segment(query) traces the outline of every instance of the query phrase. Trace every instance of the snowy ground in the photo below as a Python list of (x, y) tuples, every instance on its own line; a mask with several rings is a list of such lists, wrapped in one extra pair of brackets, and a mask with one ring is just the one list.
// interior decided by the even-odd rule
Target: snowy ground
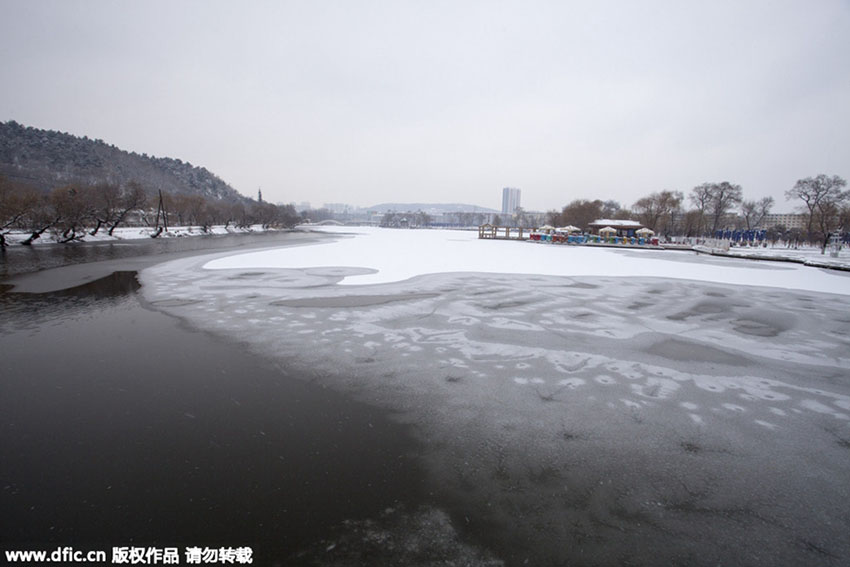
[(529, 274), (569, 276), (661, 277), (731, 284), (756, 285), (837, 293), (850, 293), (847, 277), (813, 277), (810, 268), (708, 260), (694, 261), (695, 252), (563, 246), (525, 241), (479, 241), (476, 231), (398, 230), (365, 227), (321, 227), (322, 232), (344, 236), (344, 240), (303, 248), (293, 248), (284, 254), (274, 251), (264, 251), (233, 256), (207, 263), (205, 269), (290, 268), (341, 266), (367, 268), (370, 272), (348, 275), (341, 285), (364, 285), (399, 281), (423, 274), (466, 272)]
[(245, 254), (183, 259), (143, 271), (144, 294), (155, 305), (197, 326), (242, 342), (257, 353), (311, 374), (318, 382), (392, 410), (424, 441), (424, 459), (440, 502), (449, 502), (453, 518), (511, 564), (631, 564), (840, 565), (850, 556), (850, 482), (850, 274), (799, 265), (754, 262), (669, 251), (638, 251), (477, 240), (475, 232), (326, 229), (347, 234), (332, 242)]
[(710, 241), (703, 244), (694, 246), (694, 250), (704, 253), (754, 260), (764, 260), (794, 262), (816, 267), (825, 267), (836, 269), (850, 270), (850, 250), (846, 246), (840, 245), (837, 251), (830, 247), (824, 252), (817, 246), (795, 246), (783, 245), (760, 247), (733, 246), (727, 241)]

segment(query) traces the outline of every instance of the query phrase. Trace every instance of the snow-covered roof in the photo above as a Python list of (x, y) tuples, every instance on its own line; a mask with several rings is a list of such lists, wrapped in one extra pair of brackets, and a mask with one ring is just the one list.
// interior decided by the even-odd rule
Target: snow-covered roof
[(598, 226), (623, 227), (641, 227), (643, 226), (640, 222), (632, 220), (610, 219), (598, 219), (589, 224), (589, 226)]

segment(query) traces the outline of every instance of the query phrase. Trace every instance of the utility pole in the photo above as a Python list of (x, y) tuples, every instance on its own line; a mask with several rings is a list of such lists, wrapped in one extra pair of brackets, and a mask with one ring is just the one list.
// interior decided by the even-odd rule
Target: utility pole
[[(156, 229), (155, 233), (150, 236), (153, 238), (157, 238), (162, 232), (164, 227), (165, 232), (168, 230), (167, 223), (167, 215), (164, 204), (163, 196), (161, 190), (159, 190), (158, 205), (156, 220)], [(163, 222), (163, 227), (160, 227), (159, 221), (161, 215)]]

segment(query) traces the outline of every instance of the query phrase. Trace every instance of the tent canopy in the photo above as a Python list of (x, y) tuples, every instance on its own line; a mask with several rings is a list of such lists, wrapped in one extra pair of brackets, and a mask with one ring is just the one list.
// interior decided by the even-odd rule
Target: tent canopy
[(577, 227), (572, 225), (568, 225), (568, 226), (558, 228), (559, 231), (566, 232), (581, 232), (581, 229)]
[(599, 230), (599, 234), (606, 233), (615, 233), (618, 231), (617, 230), (611, 227), (607, 226), (600, 229)]
[(638, 230), (637, 229), (636, 234), (641, 235), (653, 235), (654, 231), (648, 228), (642, 228)]

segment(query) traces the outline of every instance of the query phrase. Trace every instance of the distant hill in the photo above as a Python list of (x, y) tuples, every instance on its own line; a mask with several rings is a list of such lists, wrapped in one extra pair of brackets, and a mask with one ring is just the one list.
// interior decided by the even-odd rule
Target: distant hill
[(151, 192), (159, 190), (174, 194), (199, 195), (221, 201), (244, 202), (249, 200), (208, 170), (177, 159), (152, 157), (122, 150), (105, 142), (54, 131), (26, 127), (13, 121), (0, 124), (0, 173), (11, 180), (26, 183), (46, 191), (65, 184), (76, 183), (90, 185), (107, 182), (122, 185), (134, 180)]
[(499, 211), (489, 208), (466, 204), (452, 203), (384, 203), (365, 208), (366, 210), (384, 213), (392, 211), (395, 212), (420, 211), (430, 214), (436, 214), (460, 212), (479, 213), (498, 213)]

